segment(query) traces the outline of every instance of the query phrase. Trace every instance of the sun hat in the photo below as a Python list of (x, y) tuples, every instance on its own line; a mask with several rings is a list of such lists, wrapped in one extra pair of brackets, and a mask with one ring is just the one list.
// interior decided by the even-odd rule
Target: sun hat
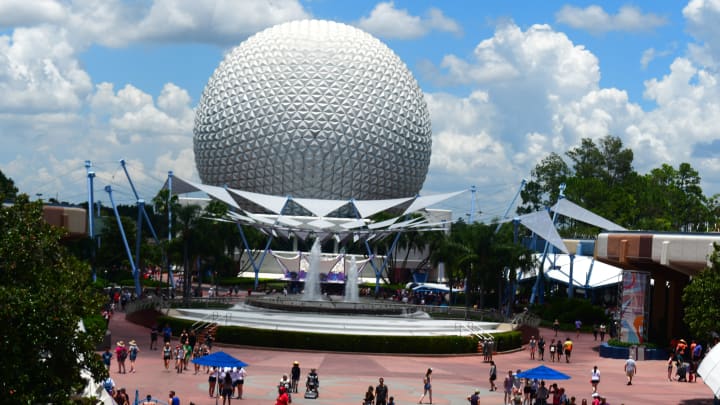
[(300, 363), (298, 361), (294, 361), (293, 363), (294, 365), (298, 365)]
[(134, 340), (130, 340), (129, 343), (131, 345), (136, 345), (136, 341), (133, 339)]
[(124, 346), (124, 341), (121, 340), (117, 342), (117, 346), (122, 346), (120, 347)]

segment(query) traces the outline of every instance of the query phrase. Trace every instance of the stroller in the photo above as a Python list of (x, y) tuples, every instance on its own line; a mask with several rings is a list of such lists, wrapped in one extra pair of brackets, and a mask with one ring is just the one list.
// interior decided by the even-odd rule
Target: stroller
[(308, 374), (306, 382), (306, 391), (303, 398), (310, 399), (317, 399), (319, 396), (319, 379), (317, 374), (313, 368), (309, 374)]

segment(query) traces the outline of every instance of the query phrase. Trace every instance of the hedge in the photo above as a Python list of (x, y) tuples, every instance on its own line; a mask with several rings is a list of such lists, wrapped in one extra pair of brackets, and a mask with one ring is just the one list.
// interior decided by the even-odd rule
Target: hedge
[[(281, 331), (250, 328), (238, 326), (220, 326), (216, 331), (215, 341), (221, 343), (263, 347), (333, 351), (376, 353), (448, 354), (467, 353), (477, 353), (478, 338), (473, 336), (469, 337), (459, 336), (406, 336), (346, 335), (291, 331)], [(496, 342), (496, 351), (506, 351), (521, 347), (521, 333), (516, 331), (494, 334)], [(194, 321), (163, 316), (158, 318), (158, 325), (169, 324), (177, 336), (184, 329), (191, 329)]]

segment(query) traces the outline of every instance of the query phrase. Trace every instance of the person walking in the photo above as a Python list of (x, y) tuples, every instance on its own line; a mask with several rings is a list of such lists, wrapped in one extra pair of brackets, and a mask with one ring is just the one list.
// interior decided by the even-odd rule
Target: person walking
[(424, 391), (418, 402), (420, 405), (427, 394), (429, 398), (429, 403), (432, 404), (432, 387), (431, 380), (432, 368), (428, 368), (423, 378), (423, 389)]
[(169, 398), (168, 405), (180, 405), (180, 400), (178, 396), (177, 398), (175, 391), (172, 391), (172, 389), (169, 393)]
[(508, 373), (503, 382), (504, 394), (504, 398), (503, 403), (506, 404), (510, 403), (512, 400), (512, 396), (514, 385), (514, 378), (511, 370), (509, 370)]
[(581, 320), (577, 319), (575, 322), (576, 334), (576, 339), (579, 339), (580, 329), (581, 331), (582, 324)]
[(599, 329), (600, 337), (601, 341), (603, 343), (606, 332), (606, 325), (603, 323), (601, 323)]
[(279, 389), (279, 393), (275, 405), (288, 405), (290, 402), (286, 387), (282, 385)]
[(384, 378), (380, 376), (379, 383), (375, 389), (375, 405), (387, 405), (387, 401), (389, 396), (388, 386), (384, 384)]
[(555, 339), (552, 339), (549, 347), (550, 355), (551, 362), (555, 362), (556, 346)]
[(247, 372), (244, 367), (241, 367), (237, 372), (236, 377), (237, 377), (234, 383), (237, 390), (238, 395), (237, 397), (238, 399), (242, 399), (243, 393), (244, 383), (247, 376)]
[(667, 364), (667, 373), (668, 381), (673, 381), (672, 374), (673, 371), (674, 355), (671, 354), (669, 357)]
[(226, 371), (224, 376), (221, 381), (220, 391), (223, 398), (223, 405), (225, 405), (226, 400), (228, 405), (231, 405), (231, 401), (233, 392), (233, 382), (232, 377), (229, 371)]
[(637, 372), (637, 366), (635, 361), (632, 357), (632, 355), (631, 354), (627, 360), (626, 360), (624, 368), (627, 378), (627, 385), (632, 385), (632, 380), (634, 376)]
[(545, 343), (546, 345), (546, 343), (544, 339), (541, 335), (538, 341), (538, 354), (540, 358), (540, 361), (544, 361)]
[(107, 347), (105, 351), (102, 355), (102, 360), (105, 367), (108, 371), (109, 372), (111, 368), (111, 362), (113, 355), (111, 352), (109, 347)]
[(592, 369), (591, 374), (591, 378), (590, 383), (591, 381), (592, 391), (593, 393), (597, 392), (597, 388), (600, 381), (600, 372), (596, 364)]
[(555, 335), (555, 337), (557, 337), (559, 329), (560, 324), (558, 319), (556, 318), (553, 323), (553, 328)]
[(372, 385), (370, 385), (367, 390), (364, 397), (364, 405), (373, 405), (375, 399), (374, 390)]
[(217, 383), (217, 379), (219, 371), (214, 367), (212, 367), (212, 369), (209, 374), (208, 379), (208, 393), (210, 398), (213, 398), (215, 395), (215, 390)]
[(298, 361), (294, 361), (291, 370), (291, 391), (295, 393), (298, 393), (298, 383), (301, 376), (301, 370), (299, 366), (299, 362)]
[(497, 378), (497, 369), (495, 364), (494, 361), (490, 361), (489, 377), (490, 387), (490, 391), (496, 391), (497, 389), (495, 382)]
[(171, 342), (172, 330), (168, 323), (166, 324), (162, 331), (164, 342), (166, 344)]
[(128, 350), (128, 355), (130, 362), (130, 373), (134, 373), (136, 372), (135, 367), (135, 361), (136, 363), (137, 356), (140, 351), (139, 347), (138, 347), (136, 342), (133, 338), (133, 340), (130, 340)]
[(479, 394), (480, 390), (478, 389), (476, 389), (474, 393), (468, 396), (467, 399), (468, 400), (470, 405), (480, 405), (480, 398)]
[(562, 340), (563, 339), (558, 339), (556, 343), (556, 356), (557, 362), (561, 362), (563, 353), (564, 347)]
[(157, 345), (158, 335), (159, 333), (157, 324), (153, 324), (150, 334), (150, 346), (149, 350), (158, 350)]
[(170, 342), (166, 342), (163, 347), (162, 353), (162, 357), (164, 362), (165, 369), (169, 371), (169, 365), (172, 358), (172, 348), (170, 344)]
[(535, 354), (537, 345), (537, 341), (536, 341), (534, 336), (531, 336), (530, 340), (529, 341), (530, 359), (533, 360), (535, 359)]
[(118, 373), (125, 374), (126, 372), (125, 360), (127, 359), (128, 353), (123, 340), (117, 342), (116, 349), (115, 349), (118, 366)]
[(563, 345), (564, 354), (566, 359), (566, 363), (570, 363), (570, 358), (572, 351), (573, 347), (573, 343), (568, 336), (567, 338)]

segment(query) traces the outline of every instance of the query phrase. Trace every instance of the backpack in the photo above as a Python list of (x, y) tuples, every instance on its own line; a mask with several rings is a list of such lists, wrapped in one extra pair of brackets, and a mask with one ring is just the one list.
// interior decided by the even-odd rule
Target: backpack
[(127, 349), (123, 347), (120, 351), (119, 350), (118, 356), (120, 360), (125, 360), (127, 357), (128, 353)]

